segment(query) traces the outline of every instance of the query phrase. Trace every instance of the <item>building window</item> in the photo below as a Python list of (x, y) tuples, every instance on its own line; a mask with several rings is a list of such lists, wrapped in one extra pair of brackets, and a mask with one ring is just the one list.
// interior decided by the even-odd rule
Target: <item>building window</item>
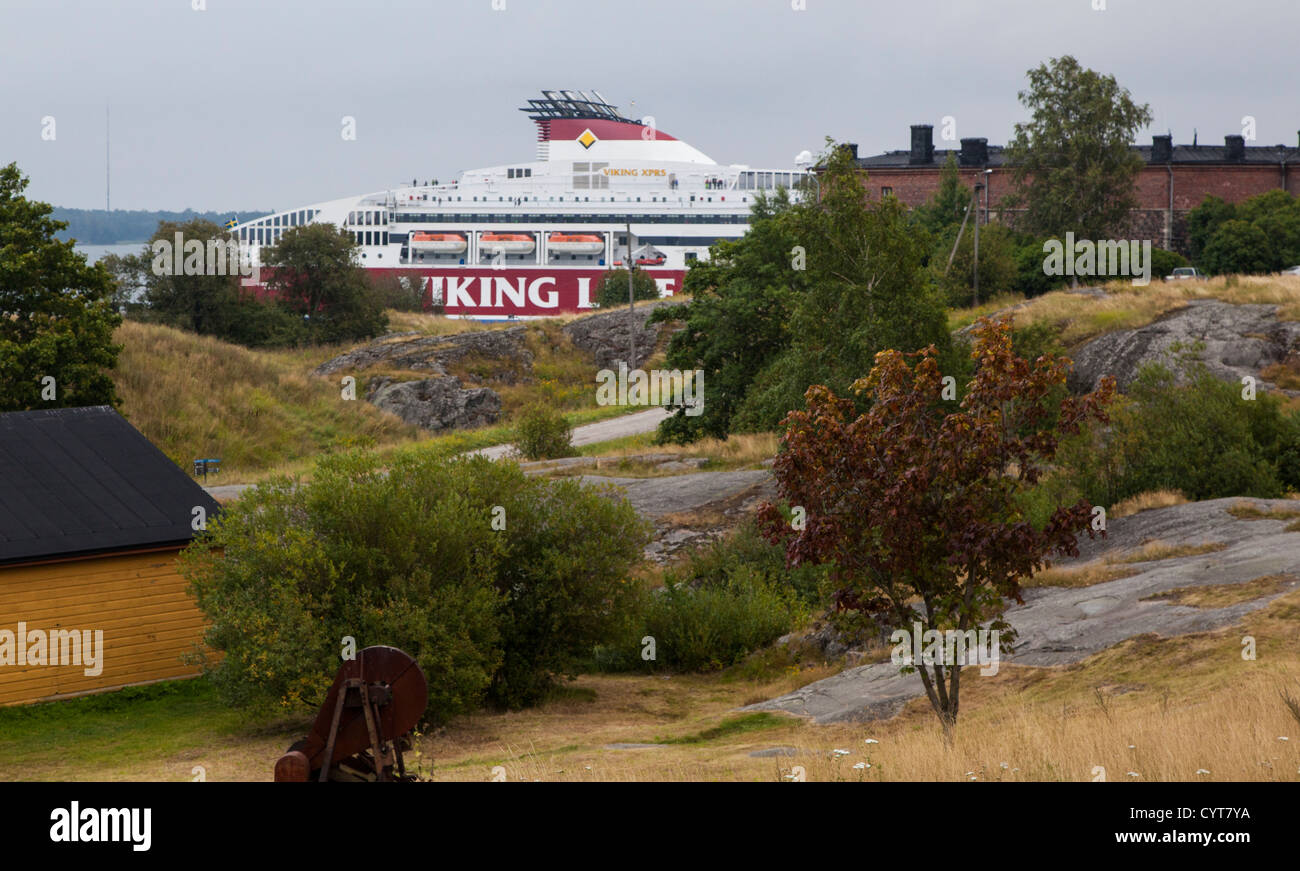
[(893, 189), (889, 186), (882, 186), (881, 191), (881, 195), (882, 199), (893, 194)]

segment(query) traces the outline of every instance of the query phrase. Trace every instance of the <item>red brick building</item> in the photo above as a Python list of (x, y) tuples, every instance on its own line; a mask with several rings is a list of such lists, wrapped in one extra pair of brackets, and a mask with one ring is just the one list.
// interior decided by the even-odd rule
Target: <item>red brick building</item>
[[(1145, 163), (1135, 185), (1139, 207), (1134, 210), (1128, 238), (1150, 239), (1154, 245), (1186, 253), (1186, 216), (1209, 194), (1233, 203), (1276, 188), (1300, 195), (1300, 148), (1284, 146), (1247, 146), (1241, 135), (1226, 135), (1223, 145), (1173, 145), (1171, 135), (1155, 136), (1151, 145), (1133, 146)], [(891, 193), (911, 208), (923, 204), (938, 188), (941, 172), (950, 153), (955, 156), (964, 183), (970, 186), (987, 181), (987, 195), (981, 195), (981, 217), (1014, 221), (1014, 210), (999, 209), (999, 201), (1014, 188), (1003, 146), (989, 146), (984, 138), (961, 139), (961, 149), (935, 149), (932, 125), (912, 125), (910, 150), (892, 151), (869, 157), (858, 157), (856, 144), (848, 144), (858, 167), (868, 173), (867, 187), (873, 199)]]

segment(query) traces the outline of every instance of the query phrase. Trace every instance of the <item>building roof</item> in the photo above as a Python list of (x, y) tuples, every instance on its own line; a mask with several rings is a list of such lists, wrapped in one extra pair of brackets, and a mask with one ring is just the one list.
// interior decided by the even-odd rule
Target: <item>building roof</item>
[[(960, 168), (970, 168), (967, 164), (962, 163), (960, 149), (934, 149), (930, 162), (912, 163), (910, 151), (904, 150), (891, 151), (878, 155), (856, 158), (856, 165), (861, 169), (882, 168), (943, 168), (950, 153)], [(1004, 146), (987, 146), (987, 163), (977, 164), (981, 167), (997, 168), (1006, 165)]]
[[(1172, 145), (1171, 163), (1175, 165), (1202, 164), (1231, 165), (1277, 165), (1284, 162), (1300, 164), (1300, 148), (1281, 145), (1244, 147), (1241, 159), (1235, 160), (1229, 158), (1227, 145), (1184, 145)], [(962, 160), (961, 149), (933, 149), (930, 161), (913, 162), (910, 150), (893, 150), (882, 154), (856, 158), (856, 165), (861, 169), (887, 168), (910, 169), (943, 168), (950, 153), (961, 168), (999, 168), (1008, 165), (1004, 146), (987, 145), (987, 162), (978, 161), (968, 162)], [(1152, 159), (1153, 145), (1132, 146), (1146, 163), (1164, 166), (1166, 161)]]
[(188, 543), (196, 535), (191, 526), (194, 507), (201, 506), (210, 520), (220, 510), (217, 504), (201, 487), (109, 406), (0, 413), (0, 564)]

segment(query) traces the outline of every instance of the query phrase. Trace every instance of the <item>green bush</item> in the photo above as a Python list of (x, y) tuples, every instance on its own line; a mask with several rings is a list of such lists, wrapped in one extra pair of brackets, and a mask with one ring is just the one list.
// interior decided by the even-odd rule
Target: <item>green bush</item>
[(1258, 273), (1270, 271), (1273, 259), (1268, 237), (1257, 225), (1240, 220), (1234, 219), (1225, 222), (1216, 230), (1205, 247), (1201, 260), (1202, 264), (1207, 271), (1216, 275), (1232, 273)]
[(527, 478), (515, 464), (474, 459), (446, 459), (425, 451), (382, 462), (374, 454), (354, 453), (323, 459), (308, 482), (278, 479), (251, 490), (210, 525), (208, 534), (183, 554), (182, 566), (199, 606), (211, 622), (204, 640), (221, 656), (204, 661), (205, 670), (232, 705), (271, 700), (285, 706), (319, 705), (337, 669), (343, 637), (351, 636), (359, 647), (386, 643), (406, 650), (421, 664), (431, 688), (426, 716), (437, 723), (488, 701), (514, 706), (533, 701), (595, 643), (622, 636), (625, 617), (636, 597), (624, 576), (643, 548), (647, 530), (629, 506), (576, 483)]
[[(628, 304), (628, 269), (613, 269), (606, 272), (601, 278), (597, 288), (596, 301), (599, 308), (606, 309)], [(633, 269), (633, 295), (635, 300), (654, 300), (660, 298), (658, 287), (653, 277), (643, 269)]]
[(792, 629), (801, 610), (788, 590), (783, 590), (753, 570), (733, 573), (724, 584), (712, 586), (691, 587), (684, 582), (672, 582), (653, 592), (645, 614), (645, 633), (655, 639), (658, 664), (681, 671), (712, 671), (738, 663), (751, 652), (775, 640)]
[(1186, 258), (1175, 252), (1154, 247), (1151, 252), (1151, 274), (1152, 280), (1159, 280), (1172, 273), (1175, 268), (1188, 266), (1189, 262)]
[(1181, 385), (1168, 367), (1149, 364), (1130, 387), (1127, 399), (1116, 404), (1111, 413), (1111, 423), (1067, 441), (1060, 452), (1060, 472), (1026, 497), (1025, 506), (1030, 518), (1041, 521), (1052, 506), (1082, 497), (1105, 507), (1140, 492), (1161, 489), (1179, 490), (1192, 500), (1235, 496), (1276, 497), (1300, 482), (1300, 427), (1294, 415), (1284, 415), (1279, 400), (1262, 392), (1253, 401), (1241, 398), (1242, 385), (1219, 380), (1198, 363), (1184, 364), (1185, 380)]
[(1040, 296), (1065, 284), (1070, 280), (1057, 275), (1049, 275), (1043, 271), (1043, 260), (1048, 256), (1043, 250), (1043, 240), (1027, 234), (1019, 234), (1016, 238), (1016, 245), (1012, 252), (1016, 267), (1015, 290), (1027, 296)]
[[(952, 228), (940, 237), (938, 248), (931, 256), (932, 268), (949, 306), (964, 307), (974, 304), (974, 227), (968, 225), (954, 251), (958, 228)], [(979, 293), (982, 300), (1011, 292), (1016, 288), (1020, 275), (1020, 264), (1016, 257), (1018, 249), (1014, 233), (1001, 224), (990, 224), (981, 227), (979, 249)], [(1042, 256), (1038, 260), (1038, 271), (1042, 272)], [(950, 253), (953, 257), (951, 267), (947, 265)]]
[(1202, 255), (1211, 238), (1222, 224), (1236, 217), (1236, 206), (1216, 196), (1207, 196), (1201, 203), (1190, 211), (1187, 218), (1186, 230), (1190, 257), (1195, 264), (1202, 265)]
[[(628, 634), (620, 643), (595, 649), (595, 668), (614, 671), (661, 667), (683, 671), (708, 671), (730, 666), (797, 627), (807, 615), (809, 605), (821, 600), (827, 568), (812, 565), (791, 570), (785, 568), (783, 548), (764, 541), (753, 524), (748, 522), (723, 539), (693, 552), (683, 564), (666, 573), (662, 589), (643, 589), (635, 617), (630, 620)], [(642, 642), (646, 635), (655, 639), (655, 660), (641, 659)]]
[(1200, 266), (1213, 274), (1272, 272), (1300, 263), (1300, 200), (1285, 191), (1276, 189), (1248, 198), (1236, 207), (1216, 197), (1208, 197), (1188, 215), (1187, 230), (1192, 259)]
[(569, 456), (572, 452), (572, 429), (559, 411), (549, 406), (535, 405), (526, 410), (521, 416), (517, 428), (515, 444), (520, 454), (528, 460), (548, 459)]

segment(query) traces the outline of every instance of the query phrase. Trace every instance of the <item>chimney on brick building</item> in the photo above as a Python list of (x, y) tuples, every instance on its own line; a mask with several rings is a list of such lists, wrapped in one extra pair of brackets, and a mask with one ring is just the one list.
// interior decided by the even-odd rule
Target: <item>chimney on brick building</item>
[(1167, 163), (1172, 161), (1172, 135), (1157, 135), (1153, 137), (1153, 143), (1151, 153), (1151, 163)]
[(1245, 156), (1245, 147), (1243, 135), (1226, 135), (1225, 142), (1226, 160), (1237, 162), (1243, 161)]
[(850, 158), (855, 161), (858, 159), (858, 143), (841, 143), (840, 147), (848, 152)]
[(909, 163), (914, 165), (921, 164), (928, 164), (932, 162), (934, 149), (933, 140), (933, 126), (927, 124), (911, 125), (911, 143)]
[(983, 166), (987, 164), (988, 157), (987, 138), (962, 138), (961, 147), (958, 157), (960, 166)]

